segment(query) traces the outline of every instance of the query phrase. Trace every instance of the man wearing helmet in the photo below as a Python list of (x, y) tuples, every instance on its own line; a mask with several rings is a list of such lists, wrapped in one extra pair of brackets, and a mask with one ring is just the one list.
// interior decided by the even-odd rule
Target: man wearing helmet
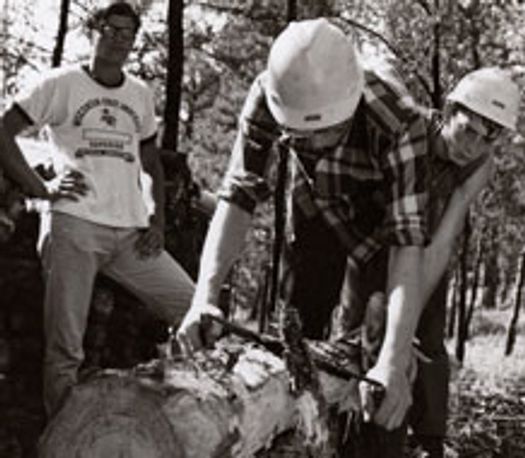
[[(443, 114), (433, 110), (425, 112), (430, 163), (429, 180), (430, 184), (428, 214), (432, 242), (424, 249), (422, 300), (425, 305), (416, 333), (418, 347), (426, 357), (419, 361), (413, 389), (413, 404), (409, 412), (408, 420), (417, 442), (428, 458), (442, 458), (444, 454), (444, 439), (446, 432), (449, 372), (448, 357), (444, 342), (445, 334), (447, 280), (445, 274), (457, 236), (461, 233), (469, 206), (489, 179), (493, 165), (492, 155), (504, 129), (516, 130), (520, 96), (518, 87), (511, 79), (508, 73), (498, 68), (484, 68), (472, 72), (465, 76), (447, 97)], [(381, 320), (381, 316), (373, 316), (373, 308), (377, 306), (377, 292), (383, 291), (386, 274), (385, 267), (388, 263), (388, 253), (384, 249), (357, 274), (349, 264), (341, 297), (341, 305), (333, 338), (340, 339), (364, 323), (378, 326), (370, 320)], [(359, 290), (363, 298), (370, 297), (367, 307), (360, 297), (349, 294), (356, 283), (365, 285)]]
[[(2, 162), (29, 195), (51, 200), (50, 231), (45, 237), (42, 252), (46, 288), (44, 310), (44, 322), (46, 345), (44, 360), (44, 401), (48, 414), (54, 414), (77, 379), (77, 373), (84, 357), (82, 345), (95, 275), (100, 271), (113, 278), (139, 297), (170, 325), (178, 324), (189, 306), (194, 289), (191, 279), (163, 248), (163, 174), (155, 143), (156, 129), (153, 94), (143, 82), (123, 70), (123, 66), (132, 48), (140, 22), (139, 13), (127, 1), (111, 1), (96, 10), (87, 22), (89, 37), (92, 41), (92, 54), (88, 64), (63, 67), (46, 73), (38, 84), (16, 97), (15, 102), (4, 114), (0, 124), (0, 155)], [(45, 183), (30, 169), (14, 140), (15, 136), (29, 126), (48, 129), (57, 181)], [(144, 171), (150, 175), (154, 205), (144, 192), (148, 179)]]
[[(347, 261), (356, 270), (364, 269), (385, 246), (389, 257), (386, 279), (387, 321), (384, 343), (367, 375), (383, 384), (387, 392), (380, 406), (375, 406), (367, 384), (361, 384), (361, 397), (364, 411), (381, 428), (392, 430), (401, 426), (412, 400), (409, 372), (413, 339), (423, 306), (424, 248), (429, 242), (427, 225), (429, 169), (428, 121), (400, 90), (403, 82), (390, 82), (373, 71), (363, 69), (352, 43), (339, 29), (323, 18), (291, 23), (276, 40), (271, 49), (267, 68), (253, 83), (244, 105), (230, 164), (220, 191), (220, 201), (208, 232), (201, 261), (198, 283), (191, 307), (177, 334), (183, 351), (190, 353), (216, 337), (217, 329), (201, 325), (201, 316), (205, 313), (220, 314), (217, 304), (221, 285), (242, 248), (255, 205), (270, 195), (266, 179), (275, 144), (288, 151), (288, 190), (284, 279), (281, 292), (283, 299), (300, 311), (305, 337), (322, 338), (333, 308), (338, 303)], [(388, 456), (401, 456), (394, 451)]]
[[(333, 306), (337, 303), (347, 258), (357, 265), (364, 265), (385, 244), (391, 249), (391, 266), (388, 277), (389, 312), (386, 339), (376, 364), (367, 374), (385, 385), (386, 396), (374, 415), (374, 421), (388, 429), (399, 427), (411, 402), (410, 385), (407, 374), (412, 340), (421, 309), (420, 295), (422, 248), (427, 241), (426, 219), (427, 189), (427, 150), (424, 119), (401, 99), (396, 90), (369, 71), (364, 71), (352, 43), (341, 30), (323, 18), (291, 23), (276, 40), (271, 49), (267, 70), (256, 79), (245, 102), (230, 165), (220, 192), (221, 199), (208, 232), (201, 263), (198, 285), (191, 308), (179, 330), (178, 337), (183, 351), (190, 352), (202, 345), (200, 319), (203, 312), (220, 313), (217, 306), (220, 285), (241, 249), (255, 204), (269, 195), (266, 177), (274, 143), (285, 145), (289, 152), (290, 190), (289, 194), (286, 256), (290, 267), (285, 273), (283, 297), (300, 310), (305, 336), (313, 338), (322, 338)], [(371, 409), (368, 395), (363, 397), (367, 409)]]

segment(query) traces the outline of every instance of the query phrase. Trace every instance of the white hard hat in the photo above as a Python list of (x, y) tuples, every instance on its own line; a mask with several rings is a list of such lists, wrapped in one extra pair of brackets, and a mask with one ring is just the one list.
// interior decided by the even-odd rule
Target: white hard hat
[(323, 18), (290, 23), (274, 42), (269, 55), (266, 87), (265, 91), (267, 103), (272, 114), (278, 123), (290, 128), (314, 130), (338, 124), (352, 116), (361, 97), (364, 84), (364, 74), (352, 41), (337, 27)]
[(508, 72), (500, 68), (494, 67), (488, 67), (471, 72), (461, 79), (452, 92), (448, 95), (447, 100), (461, 104), (473, 111), (503, 126), (512, 130), (516, 130), (520, 99), (520, 93), (517, 84), (513, 82)]

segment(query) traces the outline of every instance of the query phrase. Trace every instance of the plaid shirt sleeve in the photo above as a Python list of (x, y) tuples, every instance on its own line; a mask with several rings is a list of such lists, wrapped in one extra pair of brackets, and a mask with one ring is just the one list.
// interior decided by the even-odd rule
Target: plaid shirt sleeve
[(236, 204), (248, 212), (253, 212), (256, 204), (268, 198), (271, 193), (267, 182), (268, 168), (273, 149), (273, 145), (279, 134), (278, 126), (268, 109), (264, 94), (264, 83), (265, 73), (261, 73), (256, 79), (252, 85), (244, 104), (239, 121), (239, 126), (229, 165), (221, 187), (218, 193), (219, 197)]
[(403, 129), (398, 139), (384, 157), (382, 166), (386, 182), (385, 192), (386, 202), (386, 214), (383, 234), (388, 244), (401, 246), (410, 245), (423, 246), (428, 243), (427, 211), (428, 199), (428, 165), (428, 142), (425, 119), (414, 113)]

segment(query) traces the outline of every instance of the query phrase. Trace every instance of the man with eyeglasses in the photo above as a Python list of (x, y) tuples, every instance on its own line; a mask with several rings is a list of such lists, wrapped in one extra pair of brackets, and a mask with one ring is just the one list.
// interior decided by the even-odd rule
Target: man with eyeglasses
[[(194, 290), (193, 282), (180, 266), (164, 249), (164, 177), (155, 140), (157, 127), (155, 119), (153, 95), (145, 83), (123, 70), (141, 22), (135, 6), (125, 1), (111, 1), (96, 9), (85, 24), (92, 45), (91, 60), (85, 65), (74, 65), (51, 70), (34, 86), (17, 96), (14, 103), (4, 114), (0, 123), (0, 160), (13, 177), (21, 184), (28, 195), (51, 200), (50, 229), (43, 239), (42, 256), (46, 288), (44, 310), (45, 346), (44, 369), (44, 403), (49, 417), (57, 411), (77, 379), (77, 372), (84, 358), (82, 346), (95, 276), (100, 271), (114, 279), (140, 298), (161, 318), (174, 327), (180, 322), (189, 306)], [(52, 158), (57, 180), (44, 182), (29, 168), (13, 138), (28, 126), (47, 129), (52, 149)]]
[[(445, 273), (454, 249), (457, 236), (461, 233), (469, 206), (489, 180), (493, 166), (494, 151), (504, 130), (516, 131), (520, 96), (518, 87), (507, 72), (499, 68), (491, 67), (471, 72), (462, 79), (447, 97), (443, 112), (421, 108), (426, 121), (429, 167), (429, 191), (428, 222), (432, 240), (423, 252), (422, 299), (424, 307), (416, 333), (417, 348), (424, 356), (418, 361), (413, 390), (413, 402), (407, 420), (412, 430), (415, 441), (426, 458), (443, 458), (448, 406), (449, 363), (445, 343), (447, 279)], [(332, 338), (338, 340), (355, 334), (355, 330), (362, 325), (376, 327), (383, 320), (386, 306), (383, 293), (388, 262), (388, 250), (382, 250), (359, 273), (349, 263)], [(360, 296), (353, 294), (356, 284), (364, 285), (359, 290)], [(373, 353), (374, 349), (365, 345), (364, 351)], [(371, 354), (369, 360), (372, 365), (376, 355)]]

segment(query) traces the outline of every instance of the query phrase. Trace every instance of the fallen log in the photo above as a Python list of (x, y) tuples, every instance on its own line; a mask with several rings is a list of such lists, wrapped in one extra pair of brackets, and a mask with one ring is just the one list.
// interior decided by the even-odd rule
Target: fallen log
[[(216, 348), (198, 355), (194, 360), (156, 360), (130, 370), (103, 370), (74, 387), (63, 407), (46, 428), (39, 444), (41, 458), (85, 457), (94, 458), (178, 458), (253, 457), (258, 452), (270, 448), (273, 440), (280, 434), (310, 419), (300, 418), (297, 403), (289, 388), (289, 375), (282, 359), (259, 345), (238, 339), (229, 338), (221, 340)], [(320, 385), (327, 404), (332, 407), (342, 401), (348, 393), (348, 381), (320, 370)], [(358, 371), (360, 352), (356, 346), (343, 364), (345, 370)], [(310, 351), (332, 358), (326, 343), (308, 342)]]

